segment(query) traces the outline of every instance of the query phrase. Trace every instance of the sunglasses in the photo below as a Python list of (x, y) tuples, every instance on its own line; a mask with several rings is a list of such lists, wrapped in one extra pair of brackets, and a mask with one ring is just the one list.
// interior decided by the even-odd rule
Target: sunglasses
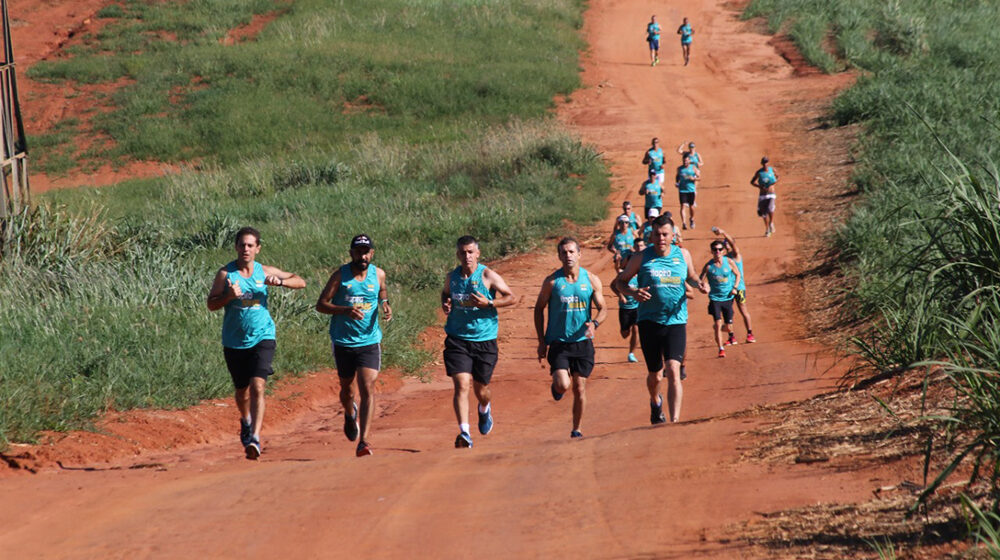
[(724, 247), (714, 247), (713, 249), (712, 247), (712, 252), (721, 252), (725, 250)]

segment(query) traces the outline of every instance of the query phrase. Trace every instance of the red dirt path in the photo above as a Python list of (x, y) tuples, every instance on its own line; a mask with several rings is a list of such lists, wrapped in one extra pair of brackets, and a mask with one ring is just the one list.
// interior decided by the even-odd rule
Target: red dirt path
[[(375, 456), (358, 460), (340, 431), (341, 413), (329, 371), (286, 385), (270, 401), (261, 462), (244, 461), (234, 436), (235, 414), (227, 402), (208, 403), (185, 412), (141, 411), (107, 418), (100, 427), (111, 435), (72, 434), (53, 444), (12, 450), (22, 464), (40, 469), (38, 476), (0, 476), (0, 556), (14, 558), (196, 557), (545, 557), (743, 558), (754, 552), (725, 537), (727, 526), (761, 512), (822, 502), (865, 499), (877, 473), (825, 469), (816, 465), (771, 466), (740, 461), (740, 451), (755, 443), (742, 433), (758, 424), (758, 417), (731, 415), (758, 405), (806, 398), (831, 387), (837, 378), (835, 361), (823, 347), (809, 341), (799, 318), (798, 287), (791, 279), (804, 268), (796, 253), (796, 239), (811, 225), (795, 221), (823, 180), (816, 138), (805, 128), (819, 99), (827, 99), (850, 78), (800, 75), (726, 5), (708, 0), (688, 2), (685, 12), (667, 8), (656, 12), (666, 29), (687, 15), (697, 31), (691, 67), (681, 67), (679, 49), (667, 32), (661, 65), (648, 67), (642, 29), (650, 14), (649, 5), (633, 0), (592, 0), (584, 28), (592, 49), (585, 62), (585, 88), (559, 109), (562, 120), (604, 153), (620, 186), (611, 202), (632, 198), (644, 173), (639, 158), (650, 137), (657, 134), (668, 148), (690, 138), (707, 160), (698, 201), (697, 229), (685, 237), (699, 265), (708, 258), (709, 225), (721, 225), (738, 237), (747, 256), (748, 294), (759, 343), (733, 347), (725, 360), (716, 359), (703, 295), (690, 305), (688, 378), (681, 424), (650, 427), (643, 366), (628, 364), (612, 318), (598, 335), (598, 365), (590, 382), (582, 440), (569, 440), (571, 400), (551, 401), (546, 371), (535, 361), (530, 309), (542, 278), (558, 264), (553, 250), (497, 265), (522, 301), (501, 313), (501, 360), (493, 382), (496, 427), (490, 436), (476, 436), (473, 450), (455, 450), (450, 383), (437, 366), (430, 383), (389, 381), (380, 395), (373, 436)], [(754, 211), (755, 194), (747, 182), (765, 152), (781, 174), (776, 236), (766, 240)], [(608, 253), (592, 243), (583, 265), (609, 282), (612, 274)], [(606, 236), (611, 220), (582, 237)], [(428, 333), (431, 344), (440, 344), (439, 328)]]

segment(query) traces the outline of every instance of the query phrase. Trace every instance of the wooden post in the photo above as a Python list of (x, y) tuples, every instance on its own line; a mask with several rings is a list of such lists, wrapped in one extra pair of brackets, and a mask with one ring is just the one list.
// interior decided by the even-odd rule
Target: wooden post
[(0, 135), (0, 167), (2, 167), (3, 185), (0, 191), (0, 219), (5, 219), (12, 214), (19, 213), (30, 205), (30, 195), (27, 168), (27, 146), (21, 116), (16, 84), (16, 78), (8, 11), (7, 0), (0, 0), (2, 7), (2, 59), (0, 59)]

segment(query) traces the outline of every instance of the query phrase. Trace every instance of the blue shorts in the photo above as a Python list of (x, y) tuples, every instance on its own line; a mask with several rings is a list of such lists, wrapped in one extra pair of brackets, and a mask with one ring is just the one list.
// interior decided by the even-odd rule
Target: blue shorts
[(650, 51), (651, 50), (659, 50), (659, 39), (646, 39), (649, 44)]

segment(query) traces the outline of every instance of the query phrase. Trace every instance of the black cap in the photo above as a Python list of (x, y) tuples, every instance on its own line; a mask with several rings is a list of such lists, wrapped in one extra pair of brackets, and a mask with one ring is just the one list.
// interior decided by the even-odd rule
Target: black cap
[(366, 248), (374, 248), (374, 244), (368, 235), (364, 234), (359, 234), (354, 237), (351, 242), (350, 247), (351, 249), (363, 247)]
[(769, 158), (766, 156), (765, 156), (761, 158), (761, 163), (764, 164), (768, 163), (769, 162)]

